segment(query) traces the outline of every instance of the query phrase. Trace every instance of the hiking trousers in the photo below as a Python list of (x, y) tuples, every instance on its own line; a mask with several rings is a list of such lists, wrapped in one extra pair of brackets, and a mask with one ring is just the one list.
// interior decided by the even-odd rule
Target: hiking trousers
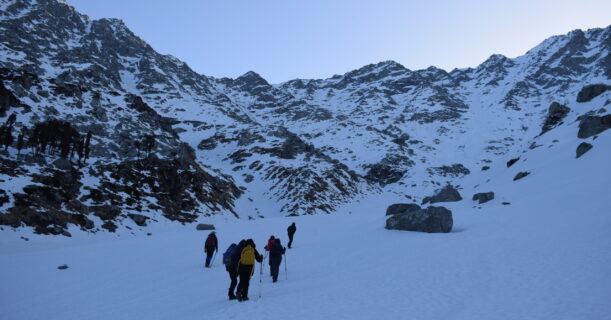
[(239, 264), (238, 268), (239, 282), (237, 289), (237, 296), (240, 297), (244, 298), (248, 297), (249, 283), (254, 266), (255, 265), (247, 265)]
[(282, 258), (282, 256), (280, 255), (278, 256), (270, 256), (270, 263), (271, 275), (273, 279), (274, 282), (277, 281), (279, 272), (279, 268), (281, 264)]
[(288, 234), (289, 237), (288, 248), (292, 248), (291, 247), (293, 240), (294, 234)]
[(206, 266), (208, 267), (210, 264), (212, 258), (214, 254), (214, 248), (207, 248), (206, 253)]
[(230, 266), (226, 266), (226, 269), (229, 274), (229, 276), (231, 280), (228, 295), (230, 298), (235, 296), (234, 292), (238, 282), (238, 273), (236, 269), (237, 268), (233, 268)]

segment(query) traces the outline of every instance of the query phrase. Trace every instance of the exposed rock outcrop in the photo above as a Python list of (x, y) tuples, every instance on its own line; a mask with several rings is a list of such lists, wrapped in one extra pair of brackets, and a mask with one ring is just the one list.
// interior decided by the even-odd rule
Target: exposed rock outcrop
[(431, 203), (431, 204), (441, 202), (454, 202), (462, 200), (462, 198), (460, 194), (454, 187), (450, 185), (446, 185), (445, 187), (440, 190), (433, 196), (429, 197), (425, 197), (422, 202), (422, 204)]
[(582, 117), (579, 126), (578, 138), (587, 138), (592, 136), (603, 132), (611, 127), (611, 113), (603, 116), (588, 116)]
[(570, 112), (570, 108), (567, 107), (557, 102), (553, 102), (548, 109), (548, 113), (544, 122), (541, 134), (542, 134), (552, 129), (561, 123), (562, 119)]
[(578, 93), (576, 101), (579, 102), (588, 102), (592, 100), (592, 99), (610, 89), (611, 89), (611, 86), (610, 86), (603, 84), (592, 84), (594, 85), (589, 85), (582, 88), (580, 92)]

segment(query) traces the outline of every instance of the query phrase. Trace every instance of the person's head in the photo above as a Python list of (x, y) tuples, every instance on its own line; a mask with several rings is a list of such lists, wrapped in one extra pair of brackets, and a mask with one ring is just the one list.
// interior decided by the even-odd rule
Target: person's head
[(270, 236), (269, 240), (273, 240), (276, 238), (273, 236), (274, 235)]
[(293, 221), (292, 226), (295, 226), (295, 222), (294, 223)]
[(254, 248), (256, 247), (253, 239), (248, 239), (247, 241), (246, 239), (246, 244), (252, 246)]
[(213, 231), (208, 235), (214, 237), (215, 235), (215, 231)]
[(276, 242), (280, 245), (281, 245), (281, 241), (279, 237), (278, 239), (275, 239)]

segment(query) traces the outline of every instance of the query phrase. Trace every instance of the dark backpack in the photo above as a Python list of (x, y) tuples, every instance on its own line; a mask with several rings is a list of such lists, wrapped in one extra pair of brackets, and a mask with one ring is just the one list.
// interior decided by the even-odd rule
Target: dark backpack
[(236, 249), (237, 245), (235, 244), (231, 244), (225, 252), (224, 254), (223, 252), (223, 264), (227, 266), (231, 266), (233, 263), (233, 259)]
[(277, 256), (281, 255), (283, 254), (282, 245), (276, 239), (272, 245), (270, 251), (270, 255)]

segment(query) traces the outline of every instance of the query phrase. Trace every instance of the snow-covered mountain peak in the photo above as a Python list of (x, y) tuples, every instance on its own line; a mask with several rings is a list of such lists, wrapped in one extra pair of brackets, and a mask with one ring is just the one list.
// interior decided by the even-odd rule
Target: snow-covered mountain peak
[[(552, 37), (520, 57), (512, 59), (495, 54), (477, 67), (447, 71), (434, 67), (413, 71), (392, 60), (371, 64), (328, 79), (296, 79), (273, 86), (253, 70), (235, 79), (200, 76), (177, 58), (158, 53), (117, 19), (91, 20), (57, 0), (10, 1), (0, 17), (0, 73), (4, 100), (0, 114), (6, 117), (15, 112), (14, 136), (19, 130), (30, 136), (36, 127), (57, 119), (68, 122), (82, 136), (92, 131), (91, 160), (88, 165), (71, 164), (82, 175), (70, 182), (74, 190), (54, 212), (64, 218), (42, 222), (31, 218), (56, 203), (29, 200), (29, 209), (25, 211), (18, 200), (42, 176), (57, 174), (48, 167), (60, 156), (59, 147), (48, 150), (30, 147), (25, 159), (11, 150), (1, 156), (12, 164), (34, 166), (12, 178), (21, 180), (19, 187), (11, 188), (3, 207), (12, 213), (10, 222), (27, 221), (41, 232), (54, 232), (74, 223), (88, 227), (92, 211), (100, 220), (94, 227), (122, 222), (137, 214), (154, 220), (163, 217), (186, 222), (211, 214), (256, 218), (266, 216), (329, 213), (354, 200), (380, 191), (419, 201), (446, 184), (461, 185), (467, 178), (486, 174), (479, 169), (492, 163), (502, 163), (528, 149), (538, 137), (547, 118), (551, 102), (572, 106), (579, 92), (588, 84), (610, 84), (609, 27)], [(160, 185), (145, 183), (151, 174), (164, 183)], [(570, 112), (599, 112), (592, 106)], [(180, 179), (165, 179), (174, 172)], [(547, 124), (551, 131), (561, 124)], [(178, 186), (178, 192), (163, 193)]]

